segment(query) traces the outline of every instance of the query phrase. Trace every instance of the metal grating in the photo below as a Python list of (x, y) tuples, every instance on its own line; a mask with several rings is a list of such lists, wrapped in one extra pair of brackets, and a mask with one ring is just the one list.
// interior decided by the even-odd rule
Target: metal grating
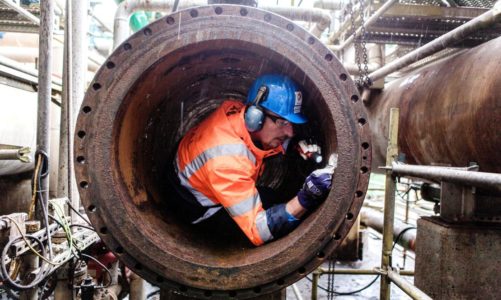
[(16, 4), (9, 0), (0, 0), (0, 31), (9, 32), (28, 32), (32, 33), (34, 32), (38, 33), (40, 21), (34, 14), (35, 13), (40, 12), (36, 9), (30, 9), (28, 10)]
[[(397, 4), (392, 7), (381, 17), (373, 24), (367, 28), (367, 34), (365, 38), (367, 42), (396, 44), (414, 46), (421, 46), (467, 22), (472, 19), (482, 14), (489, 9), (486, 8), (451, 7), (431, 5)], [(501, 25), (497, 25), (490, 28), (479, 31), (468, 37), (456, 46), (459, 47), (471, 47), (497, 37), (501, 35)], [(381, 5), (374, 5), (371, 9), (373, 14)]]

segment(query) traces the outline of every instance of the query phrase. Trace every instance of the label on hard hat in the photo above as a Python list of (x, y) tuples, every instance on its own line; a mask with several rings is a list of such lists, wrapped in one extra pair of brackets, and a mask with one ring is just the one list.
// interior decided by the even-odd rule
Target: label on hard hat
[(295, 94), (295, 98), (294, 113), (297, 114), (301, 112), (302, 98), (302, 93), (300, 91), (296, 91)]

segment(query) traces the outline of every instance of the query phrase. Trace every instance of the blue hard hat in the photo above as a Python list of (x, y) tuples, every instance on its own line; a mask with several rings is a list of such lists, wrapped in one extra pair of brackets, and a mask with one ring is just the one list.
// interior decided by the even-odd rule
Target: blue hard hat
[(249, 91), (246, 104), (252, 105), (260, 87), (265, 85), (267, 88), (267, 92), (264, 97), (257, 105), (295, 124), (302, 124), (307, 122), (307, 118), (301, 113), (303, 99), (301, 91), (297, 87), (295, 83), (288, 77), (283, 75), (267, 74), (258, 77), (253, 83)]

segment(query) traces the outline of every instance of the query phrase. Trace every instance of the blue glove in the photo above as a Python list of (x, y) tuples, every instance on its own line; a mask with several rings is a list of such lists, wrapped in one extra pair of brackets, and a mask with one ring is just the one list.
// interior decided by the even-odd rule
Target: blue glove
[(329, 159), (329, 162), (327, 166), (321, 169), (318, 169), (314, 171), (306, 178), (303, 186), (297, 195), (299, 202), (305, 209), (310, 210), (315, 208), (323, 201), (330, 190), (332, 183), (332, 176), (337, 165), (337, 154), (332, 154)]

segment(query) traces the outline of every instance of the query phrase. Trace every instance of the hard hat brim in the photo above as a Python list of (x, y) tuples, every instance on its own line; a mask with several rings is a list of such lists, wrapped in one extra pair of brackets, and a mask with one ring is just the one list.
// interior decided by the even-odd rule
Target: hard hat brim
[(281, 117), (290, 122), (294, 124), (303, 124), (307, 122), (308, 121), (306, 117), (302, 114), (288, 114), (290, 115), (282, 116)]

